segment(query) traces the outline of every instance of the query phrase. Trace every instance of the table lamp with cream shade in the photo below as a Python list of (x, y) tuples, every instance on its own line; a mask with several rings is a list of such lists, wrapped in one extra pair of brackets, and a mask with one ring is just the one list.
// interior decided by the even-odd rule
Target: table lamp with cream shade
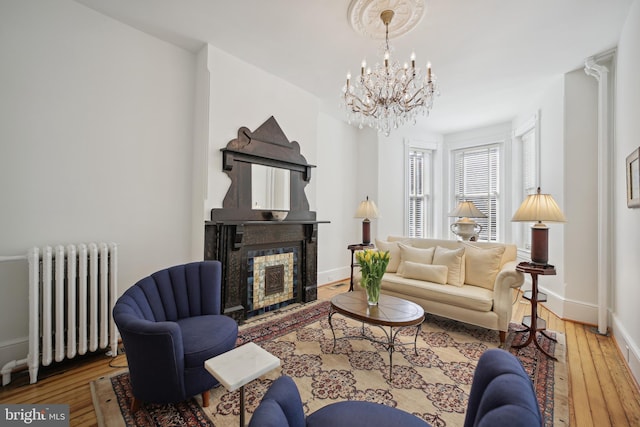
[(366, 200), (360, 202), (355, 215), (354, 218), (363, 218), (362, 225), (362, 243), (365, 245), (369, 245), (371, 241), (370, 232), (370, 219), (374, 219), (378, 217), (378, 211), (377, 207), (373, 201), (369, 199), (367, 195)]
[(548, 265), (548, 227), (542, 222), (566, 222), (564, 215), (553, 198), (550, 194), (542, 194), (539, 186), (537, 192), (528, 196), (514, 214), (512, 220), (514, 222), (536, 222), (531, 228), (531, 263), (544, 266)]
[(461, 201), (456, 208), (449, 212), (448, 217), (457, 217), (461, 218), (450, 226), (451, 231), (465, 241), (469, 240), (476, 235), (482, 230), (482, 226), (469, 218), (486, 218), (487, 216), (483, 213), (474, 205), (472, 201)]

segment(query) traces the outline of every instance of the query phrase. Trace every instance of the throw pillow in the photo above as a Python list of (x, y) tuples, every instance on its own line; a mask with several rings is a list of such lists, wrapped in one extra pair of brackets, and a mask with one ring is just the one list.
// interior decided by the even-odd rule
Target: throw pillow
[(407, 278), (421, 280), (441, 284), (446, 284), (448, 277), (448, 267), (444, 265), (434, 265), (417, 263), (409, 261), (404, 261), (404, 272), (403, 277)]
[(465, 265), (466, 269), (465, 276), (465, 283), (493, 290), (496, 277), (500, 269), (502, 257), (505, 250), (504, 246), (489, 248), (483, 248), (467, 243), (462, 243), (465, 249)]
[(423, 248), (417, 248), (400, 243), (398, 245), (400, 249), (400, 263), (397, 269), (397, 274), (403, 275), (404, 266), (403, 263), (407, 261), (415, 262), (425, 264), (431, 264), (435, 248), (421, 249)]
[(465, 248), (453, 249), (448, 249), (438, 246), (436, 246), (432, 264), (439, 265), (444, 265), (448, 267), (448, 274), (447, 283), (456, 286), (462, 286), (465, 281)]
[(383, 241), (376, 239), (375, 241), (375, 245), (377, 249), (383, 252), (388, 250), (390, 257), (389, 262), (387, 266), (386, 272), (392, 273), (396, 272), (400, 263), (400, 249), (397, 242), (393, 242)]

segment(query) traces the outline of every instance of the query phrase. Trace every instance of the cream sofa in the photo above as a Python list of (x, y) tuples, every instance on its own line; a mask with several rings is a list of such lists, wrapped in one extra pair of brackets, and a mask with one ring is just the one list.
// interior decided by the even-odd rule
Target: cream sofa
[[(482, 242), (470, 242), (390, 236), (386, 241), (376, 240), (376, 249), (390, 251), (390, 261), (381, 284), (381, 293), (410, 300), (422, 306), (425, 312), (498, 331), (500, 332), (500, 342), (504, 343), (512, 314), (512, 308), (515, 294), (512, 290), (520, 287), (524, 281), (524, 275), (516, 270), (516, 246), (509, 244)], [(358, 282), (357, 290), (362, 290)]]

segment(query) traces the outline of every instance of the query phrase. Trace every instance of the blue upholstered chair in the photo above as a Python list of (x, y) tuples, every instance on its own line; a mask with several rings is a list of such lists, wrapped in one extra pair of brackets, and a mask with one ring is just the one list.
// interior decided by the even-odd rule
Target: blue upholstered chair
[(533, 384), (517, 358), (509, 352), (499, 349), (489, 349), (481, 357), (475, 371), (466, 414), (464, 427), (479, 427), (502, 426), (525, 427), (538, 427), (542, 425), (542, 418)]
[(204, 261), (180, 265), (159, 271), (139, 281), (125, 292), (116, 302), (113, 311), (113, 317), (121, 335), (127, 357), (133, 394), (132, 411), (136, 410), (141, 402), (168, 403), (179, 402), (202, 392), (203, 406), (208, 406), (209, 391), (218, 381), (204, 369), (204, 361), (235, 347), (238, 331), (237, 321), (221, 314), (221, 264), (217, 261)]
[[(508, 426), (513, 427), (541, 427), (542, 420), (533, 386), (517, 358), (504, 350), (494, 349), (485, 352), (480, 359), (474, 377), (464, 427), (473, 427)], [(347, 401), (330, 404), (305, 417), (301, 399), (296, 385), (290, 377), (282, 376), (272, 384), (251, 419), (249, 427), (318, 427), (322, 426), (341, 427), (354, 427), (391, 426), (428, 427), (429, 424), (409, 413), (385, 405), (360, 401)]]

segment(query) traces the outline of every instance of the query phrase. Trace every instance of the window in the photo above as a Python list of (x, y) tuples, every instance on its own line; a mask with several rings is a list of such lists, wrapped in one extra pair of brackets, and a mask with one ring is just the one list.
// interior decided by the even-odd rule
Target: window
[(474, 218), (475, 222), (483, 226), (478, 239), (489, 241), (498, 241), (500, 232), (498, 215), (500, 204), (499, 183), (500, 146), (496, 144), (462, 149), (453, 152), (454, 170), (454, 197), (455, 206), (462, 201), (472, 201), (480, 211), (487, 215), (487, 218)]
[(426, 237), (426, 233), (428, 229), (431, 198), (431, 182), (430, 178), (432, 165), (432, 154), (431, 150), (423, 149), (409, 148), (408, 152), (407, 183), (407, 229), (407, 235), (410, 237)]

